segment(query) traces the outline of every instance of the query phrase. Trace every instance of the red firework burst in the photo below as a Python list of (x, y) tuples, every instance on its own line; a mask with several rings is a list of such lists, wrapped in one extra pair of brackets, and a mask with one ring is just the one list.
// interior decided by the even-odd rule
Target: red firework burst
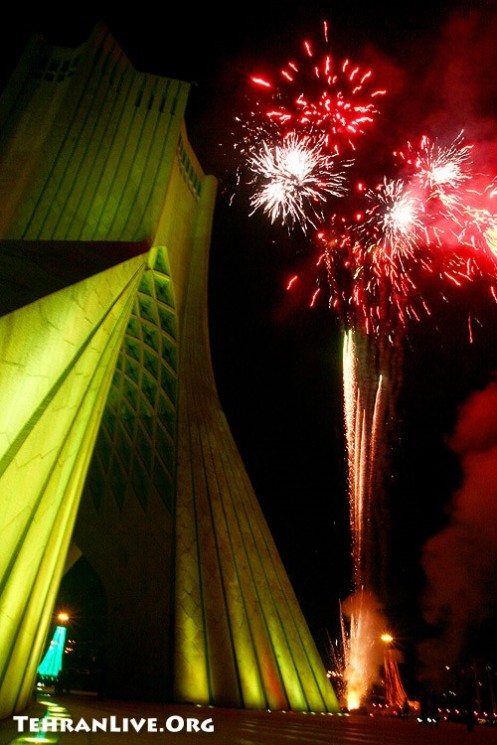
[(358, 188), (356, 209), (352, 218), (334, 213), (326, 229), (317, 233), (321, 261), (326, 265), (330, 305), (346, 328), (363, 328), (366, 333), (393, 339), (404, 332), (410, 322), (431, 315), (430, 303), (434, 295), (442, 296), (447, 285), (459, 288), (478, 280), (497, 301), (497, 215), (490, 209), (496, 196), (495, 181), (489, 180), (482, 186), (482, 174), (474, 174), (470, 155), (473, 148), (464, 144), (462, 134), (446, 147), (426, 137), (421, 137), (419, 149), (409, 145), (401, 160), (404, 170), (401, 178), (381, 181), (375, 188)]
[(331, 52), (329, 40), (328, 25), (326, 20), (323, 24), (325, 50), (315, 49), (314, 44), (306, 39), (302, 44), (303, 55), (287, 62), (277, 75), (276, 80), (254, 74), (250, 80), (260, 93), (257, 115), (263, 114), (267, 121), (274, 123), (283, 131), (289, 128), (323, 136), (328, 148), (339, 155), (344, 149), (356, 149), (355, 140), (371, 126), (379, 112), (377, 105), (379, 99), (386, 94), (386, 89), (375, 87), (373, 69), (360, 67), (349, 59), (340, 59)]

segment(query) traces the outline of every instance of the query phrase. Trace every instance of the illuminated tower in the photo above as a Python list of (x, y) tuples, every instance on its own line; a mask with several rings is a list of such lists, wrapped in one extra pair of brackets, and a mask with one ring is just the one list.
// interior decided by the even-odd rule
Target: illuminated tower
[(0, 207), (0, 501), (0, 717), (22, 709), (30, 697), (70, 545), (86, 555), (105, 586), (112, 632), (107, 642), (109, 694), (243, 707), (330, 711), (337, 708), (336, 699), (248, 479), (219, 402), (211, 365), (207, 319), (208, 257), (217, 181), (203, 172), (189, 144), (183, 122), (190, 84), (136, 71), (105, 27), (99, 25), (86, 42), (77, 48), (54, 47), (33, 38), (0, 99), (0, 181), (3, 197)]

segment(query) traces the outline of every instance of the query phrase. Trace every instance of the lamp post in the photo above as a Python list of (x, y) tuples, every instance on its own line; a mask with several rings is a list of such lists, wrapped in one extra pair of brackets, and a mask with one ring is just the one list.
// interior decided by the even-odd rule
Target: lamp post
[(65, 643), (67, 631), (66, 626), (70, 619), (69, 613), (62, 611), (57, 614), (56, 618), (57, 624), (50, 644), (38, 668), (38, 672), (41, 677), (50, 680), (56, 680), (58, 677), (62, 668)]
[(402, 712), (407, 702), (407, 697), (400, 677), (400, 673), (397, 662), (393, 653), (394, 638), (389, 632), (385, 632), (379, 637), (384, 644), (384, 654), (383, 659), (385, 683), (385, 699), (387, 705), (399, 708)]

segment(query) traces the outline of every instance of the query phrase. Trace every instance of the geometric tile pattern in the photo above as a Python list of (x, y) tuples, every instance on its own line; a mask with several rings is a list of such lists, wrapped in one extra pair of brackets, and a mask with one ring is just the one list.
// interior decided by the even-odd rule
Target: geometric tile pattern
[(149, 500), (154, 493), (160, 498), (170, 513), (172, 513), (175, 485), (176, 460), (178, 335), (173, 288), (166, 250), (160, 247), (155, 254), (154, 265), (145, 272), (135, 299), (125, 336), (119, 355), (86, 487), (98, 510), (103, 499), (113, 499), (121, 510), (125, 499), (136, 499), (146, 512)]

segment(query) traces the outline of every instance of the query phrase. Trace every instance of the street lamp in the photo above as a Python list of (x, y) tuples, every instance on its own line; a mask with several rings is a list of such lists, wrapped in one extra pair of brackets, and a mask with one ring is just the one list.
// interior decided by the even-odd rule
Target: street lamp
[(394, 651), (394, 646), (395, 638), (388, 632), (384, 632), (380, 637), (385, 646), (383, 661), (385, 684), (385, 697), (387, 705), (395, 707), (402, 711), (406, 711), (405, 707), (407, 704), (407, 696), (402, 683), (398, 666)]

